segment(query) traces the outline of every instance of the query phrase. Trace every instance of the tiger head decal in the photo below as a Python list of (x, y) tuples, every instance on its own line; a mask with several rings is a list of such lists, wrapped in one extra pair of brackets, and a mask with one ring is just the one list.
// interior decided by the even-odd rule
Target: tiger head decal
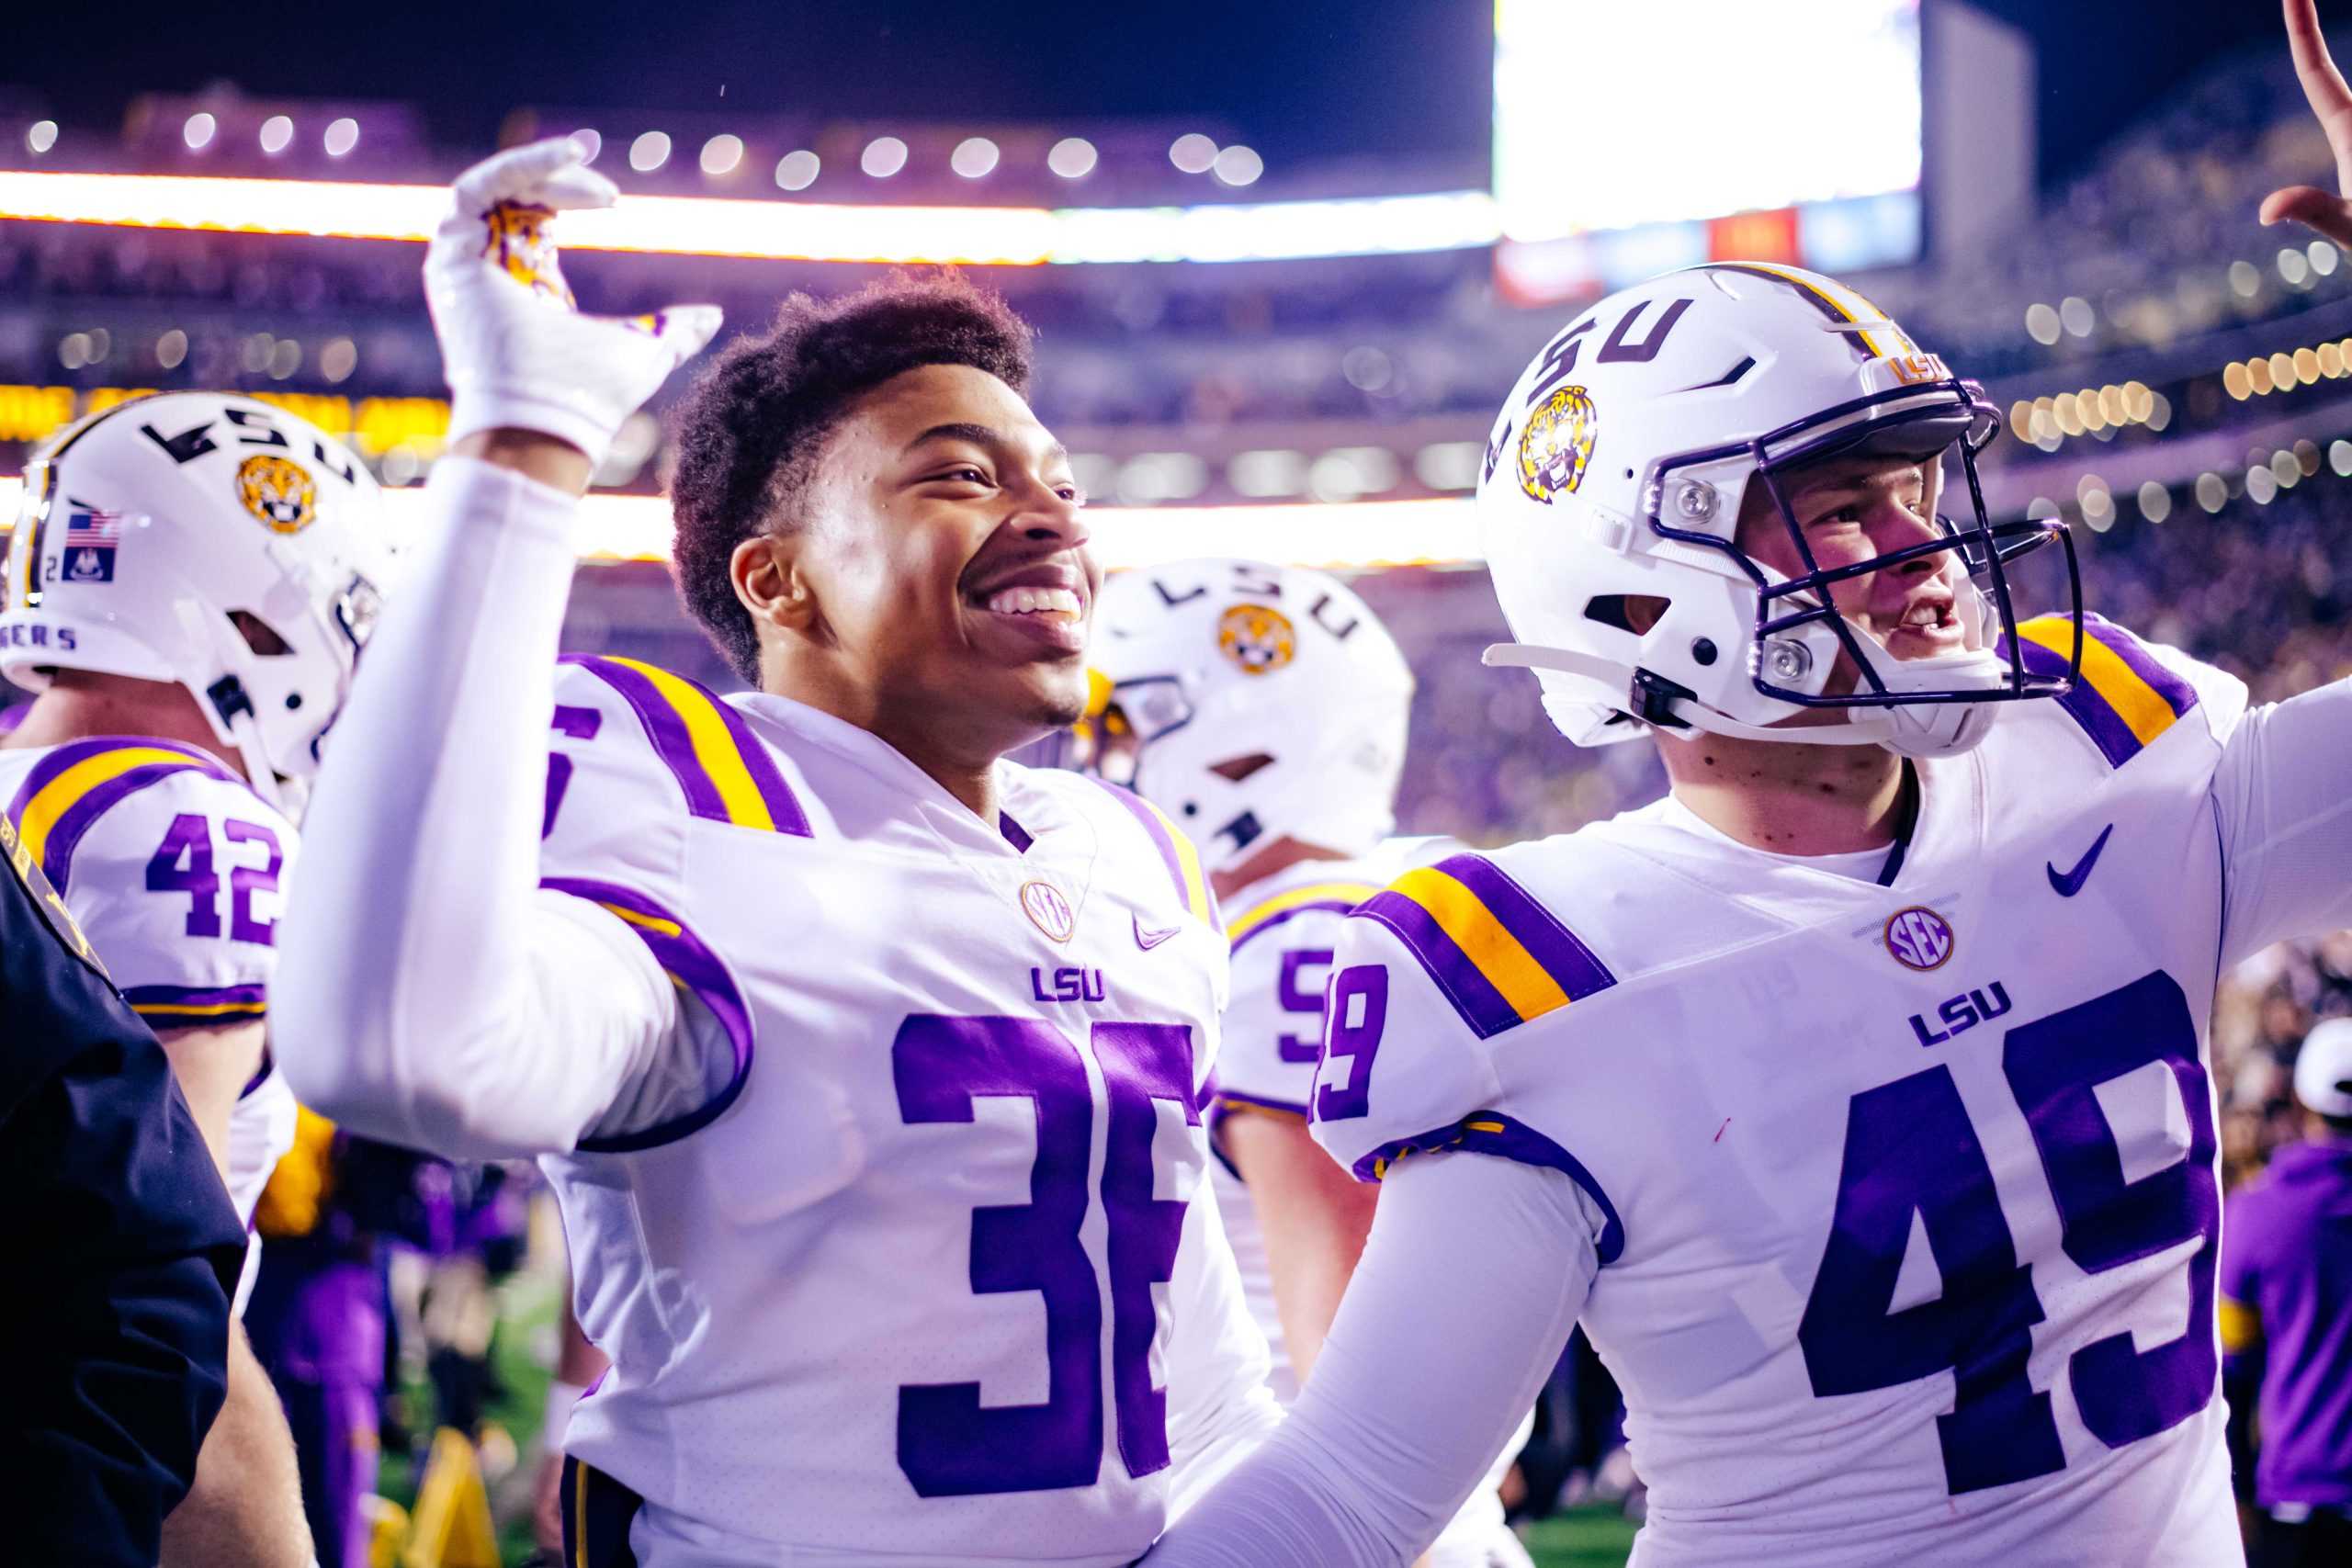
[(555, 215), (549, 207), (509, 199), (499, 200), (483, 216), (488, 234), (483, 255), (533, 292), (544, 293), (570, 306), (575, 300), (560, 273), (556, 248), (546, 233), (546, 225)]
[(1549, 504), (1559, 492), (1574, 492), (1581, 483), (1592, 454), (1597, 430), (1597, 411), (1584, 387), (1563, 385), (1532, 413), (1519, 443), (1517, 463), (1521, 488), (1532, 500)]
[(290, 458), (263, 453), (246, 457), (240, 465), (235, 479), (238, 498), (246, 511), (276, 533), (291, 535), (307, 526), (316, 516), (316, 486), (311, 474)]
[(1288, 619), (1273, 607), (1242, 603), (1227, 610), (1218, 619), (1217, 633), (1219, 650), (1247, 675), (1263, 675), (1283, 668), (1294, 660), (1296, 649), (1295, 631)]

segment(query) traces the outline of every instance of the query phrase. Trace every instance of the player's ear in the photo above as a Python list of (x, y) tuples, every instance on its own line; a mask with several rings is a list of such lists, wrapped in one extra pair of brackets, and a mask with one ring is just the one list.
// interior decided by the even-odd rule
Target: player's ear
[(818, 623), (820, 614), (813, 585), (799, 569), (798, 536), (762, 533), (741, 542), (730, 555), (729, 574), (736, 596), (754, 620), (782, 631), (805, 633)]

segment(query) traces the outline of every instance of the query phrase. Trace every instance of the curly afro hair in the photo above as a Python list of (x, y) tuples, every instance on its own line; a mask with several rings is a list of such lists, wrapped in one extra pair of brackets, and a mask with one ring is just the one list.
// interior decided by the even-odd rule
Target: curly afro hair
[(896, 273), (848, 296), (823, 301), (797, 292), (785, 299), (767, 332), (737, 337), (694, 386), (671, 416), (675, 463), (670, 489), (675, 525), (672, 568), (681, 599), (729, 663), (747, 682), (757, 684), (758, 642), (751, 615), (734, 594), (730, 558), (742, 540), (797, 526), (798, 503), (830, 435), (861, 396), (906, 370), (932, 365), (967, 365), (994, 376), (1024, 396), (1032, 373), (1032, 332), (1000, 299), (952, 273), (920, 276)]

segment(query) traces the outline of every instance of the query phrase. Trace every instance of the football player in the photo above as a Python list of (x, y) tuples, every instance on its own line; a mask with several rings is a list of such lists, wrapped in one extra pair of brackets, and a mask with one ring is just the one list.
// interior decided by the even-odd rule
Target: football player
[[(248, 1220), (272, 1167), (291, 1144), (295, 1104), (264, 1043), (282, 885), (299, 848), (291, 818), (346, 689), (377, 604), (383, 532), (377, 482), (345, 446), (304, 420), (246, 398), (186, 391), (130, 400), (68, 426), (29, 464), (0, 608), (0, 673), (38, 694), (0, 747), (0, 799), (26, 851), (56, 886), (134, 1008), (157, 1033), (242, 1219)], [(274, 1393), (239, 1328), (231, 1335), (229, 1402), (207, 1441), (196, 1489), (165, 1526), (165, 1561), (309, 1562), (289, 1435)], [(240, 1312), (251, 1286), (257, 1243), (236, 1294)]]
[(675, 563), (683, 597), (754, 692), (731, 699), (627, 658), (553, 660), (572, 566), (574, 500), (620, 422), (717, 328), (705, 307), (610, 321), (571, 309), (546, 231), (559, 209), (609, 203), (614, 189), (561, 140), (508, 152), (465, 175), (427, 256), (427, 286), (455, 392), (454, 448), (430, 479), (431, 524), (330, 756), (296, 917), (349, 923), (288, 952), (288, 1069), (308, 1102), (360, 1132), (464, 1157), (540, 1155), (564, 1208), (579, 1323), (613, 1365), (568, 1421), (570, 1560), (675, 1564), (1048, 1562), (1109, 1568), (1141, 1553), (1171, 1509), (1273, 1424), (1263, 1356), (1216, 1220), (1198, 1109), (1226, 989), (1226, 944), (1198, 859), (1183, 834), (1132, 794), (1001, 759), (1080, 716), (1095, 570), (1067, 456), (1027, 408), (1028, 331), (1001, 303), (956, 279), (894, 278), (825, 305), (801, 296), (718, 358), (678, 413)]
[(2060, 523), (1990, 523), (1974, 461), (2001, 422), (1984, 398), (1850, 288), (1786, 266), (1719, 263), (1656, 278), (1579, 312), (1531, 365), (1495, 423), (1480, 503), (1493, 579), (1515, 637), (1487, 661), (1534, 669), (1554, 723), (1579, 745), (1655, 737), (1670, 796), (1577, 833), (1412, 872), (1359, 908), (1337, 950), (1313, 1131), (1339, 1161), (1387, 1187), (1350, 1294), (1286, 1427), (1174, 1529), (1150, 1561), (1168, 1565), (1401, 1564), (1436, 1534), (1580, 1319), (1625, 1391), (1632, 1455), (1650, 1487), (1640, 1567), (2123, 1562), (2189, 1568), (2242, 1562), (2217, 1385), (2218, 1149), (2205, 1039), (2217, 974), (2265, 945), (2352, 919), (2352, 684), (2256, 707), (2236, 678), (2082, 612), (2077, 592), (2033, 620), (2015, 604), (2017, 558), (2071, 551)]
[[(1134, 789), (1197, 836), (1213, 890), (1227, 916), (1233, 970), (1211, 1110), (1212, 1180), (1251, 1312), (1271, 1345), (1272, 1392), (1287, 1406), (1311, 1369), (1370, 1226), (1377, 1187), (1357, 1183), (1315, 1145), (1306, 1120), (1331, 957), (1345, 915), (1411, 863), (1407, 845), (1387, 844), (1404, 758), (1414, 678), (1389, 632), (1353, 591), (1328, 574), (1257, 561), (1205, 558), (1117, 574), (1103, 586), (1090, 658), (1098, 681), (1081, 738), (1089, 770)], [(1434, 1568), (1526, 1563), (1492, 1483), (1481, 1486), (1429, 1554)], [(1495, 1462), (1498, 1473), (1520, 1444), (1511, 1442)]]

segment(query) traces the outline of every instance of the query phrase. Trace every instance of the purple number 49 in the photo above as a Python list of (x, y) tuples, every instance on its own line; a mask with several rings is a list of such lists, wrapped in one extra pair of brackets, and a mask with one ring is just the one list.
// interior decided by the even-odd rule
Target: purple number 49
[(1370, 1077), (1385, 1027), (1389, 988), (1387, 970), (1379, 964), (1351, 965), (1338, 976), (1331, 985), (1325, 1043), (1312, 1104), (1314, 1121), (1331, 1122), (1363, 1117), (1370, 1111)]

